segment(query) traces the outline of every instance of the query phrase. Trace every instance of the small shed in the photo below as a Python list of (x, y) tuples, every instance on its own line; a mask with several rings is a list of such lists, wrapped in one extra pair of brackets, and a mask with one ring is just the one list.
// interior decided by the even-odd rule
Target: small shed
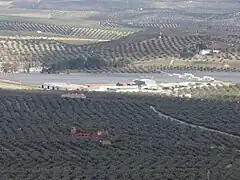
[(66, 90), (67, 84), (65, 83), (45, 83), (41, 85), (41, 89), (46, 90)]
[(212, 50), (210, 49), (204, 49), (200, 51), (200, 55), (208, 55), (212, 53)]
[(110, 140), (100, 140), (100, 144), (103, 146), (111, 145), (112, 144)]

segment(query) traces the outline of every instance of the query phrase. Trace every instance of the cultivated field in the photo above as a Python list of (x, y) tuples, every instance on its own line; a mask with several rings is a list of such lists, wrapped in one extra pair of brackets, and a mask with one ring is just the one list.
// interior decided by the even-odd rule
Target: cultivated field
[[(182, 67), (186, 69), (191, 67), (230, 68), (240, 68), (239, 57), (239, 45), (237, 37), (228, 35), (227, 37), (216, 37), (207, 35), (208, 30), (198, 34), (192, 32), (180, 31), (167, 31), (161, 32), (158, 30), (153, 30), (148, 33), (144, 32), (135, 33), (131, 35), (112, 41), (95, 43), (86, 45), (82, 45), (66, 43), (54, 40), (54, 38), (44, 39), (35, 38), (29, 39), (25, 38), (2, 38), (0, 44), (1, 46), (2, 62), (14, 62), (19, 63), (28, 62), (33, 64), (40, 63), (44, 64), (47, 67), (51, 67), (53, 71), (59, 70), (70, 69), (99, 68), (106, 67), (114, 68), (119, 67), (123, 67), (127, 65), (145, 65), (149, 66), (158, 65), (165, 66)], [(197, 53), (204, 47), (213, 49), (217, 48), (220, 52), (202, 56)], [(90, 33), (89, 36), (85, 34), (86, 38), (100, 37), (99, 41), (108, 39), (107, 36), (101, 35), (97, 33)], [(63, 31), (66, 35), (67, 35), (68, 31)]]
[[(154, 76), (158, 82), (191, 81), (182, 78), (181, 73), (191, 71), (197, 76), (211, 76), (219, 80), (232, 81), (239, 84), (240, 58), (240, 9), (238, 0), (227, 0), (214, 1), (208, 0), (186, 1), (172, 0), (168, 1), (146, 0), (83, 0), (79, 1), (61, 0), (17, 0), (11, 1), (0, 0), (0, 88), (21, 89), (26, 90), (0, 90), (0, 179), (33, 180), (31, 179), (96, 180), (103, 179), (142, 180), (240, 180), (240, 174), (240, 103), (240, 85), (209, 86), (192, 88), (178, 88), (179, 95), (190, 95), (189, 98), (171, 97), (129, 93), (128, 94), (85, 92), (81, 99), (68, 97), (68, 93), (60, 91), (46, 92), (33, 90), (37, 86), (24, 83), (39, 84), (49, 81), (55, 81), (80, 84), (97, 83), (111, 83), (131, 81), (136, 78), (144, 78)], [(107, 130), (109, 138), (99, 142), (99, 130)], [(75, 139), (73, 126), (77, 128), (86, 138)], [(31, 69), (41, 70), (43, 74), (38, 73), (28, 74)], [(25, 74), (9, 74), (14, 72), (25, 72)], [(82, 72), (81, 76), (71, 72)], [(68, 74), (51, 74), (64, 72)], [(89, 136), (89, 131), (95, 134)], [(215, 71), (227, 71), (220, 73)]]
[[(156, 70), (155, 65), (161, 66), (161, 69), (197, 69), (204, 70), (225, 69), (233, 71), (240, 68), (239, 58), (240, 40), (239, 11), (237, 2), (233, 1), (222, 1), (218, 3), (210, 1), (172, 1), (168, 2), (148, 1), (138, 1), (132, 0), (124, 1), (60, 1), (51, 0), (49, 1), (26, 1), (21, 0), (12, 2), (12, 8), (1, 8), (0, 17), (0, 31), (5, 35), (1, 39), (1, 62), (6, 63), (27, 63), (31, 66), (35, 66), (40, 63), (44, 66), (49, 69), (48, 73), (69, 69), (71, 70), (82, 69), (93, 72), (98, 68), (98, 72), (109, 70), (115, 72), (153, 72)], [(200, 55), (203, 49), (218, 50), (219, 53), (211, 53), (208, 55)], [(33, 37), (46, 37), (47, 35), (48, 39), (41, 40)], [(22, 37), (11, 37), (15, 34)], [(25, 37), (30, 35), (31, 39)]]
[[(1, 91), (0, 102), (1, 124), (0, 128), (1, 158), (0, 174), (3, 179), (49, 179), (53, 178), (64, 179), (132, 179), (166, 179), (193, 180), (204, 179), (208, 176), (215, 180), (236, 180), (240, 178), (239, 170), (240, 166), (239, 162), (240, 156), (239, 112), (235, 108), (234, 99), (224, 100), (218, 99), (210, 101), (206, 99), (199, 100), (135, 95), (127, 95), (99, 93), (86, 93), (87, 99), (79, 99), (61, 98), (60, 93), (45, 93)], [(114, 140), (111, 145), (103, 147), (93, 140), (85, 139), (74, 139), (71, 135), (70, 129), (74, 126), (82, 130), (107, 128), (110, 135)], [(171, 117), (177, 119), (171, 121)], [(182, 121), (186, 123), (177, 122)]]

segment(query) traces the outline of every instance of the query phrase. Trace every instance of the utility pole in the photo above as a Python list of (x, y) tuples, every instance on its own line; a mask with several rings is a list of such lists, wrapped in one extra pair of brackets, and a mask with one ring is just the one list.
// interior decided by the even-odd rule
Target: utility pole
[(207, 180), (210, 180), (210, 171), (208, 169), (207, 174)]
[(52, 12), (49, 12), (48, 19), (51, 19), (52, 18), (51, 13)]
[(235, 108), (236, 112), (239, 111), (240, 101), (237, 101), (236, 103), (236, 107)]

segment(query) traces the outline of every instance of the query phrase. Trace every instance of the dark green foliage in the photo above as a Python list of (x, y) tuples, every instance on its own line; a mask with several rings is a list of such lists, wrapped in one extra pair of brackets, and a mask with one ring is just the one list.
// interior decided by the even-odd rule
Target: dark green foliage
[(106, 66), (107, 65), (106, 61), (105, 61), (99, 56), (93, 56), (86, 58), (84, 58), (80, 56), (79, 58), (76, 58), (63, 61), (57, 62), (53, 64), (49, 65), (51, 66), (46, 69), (48, 70), (44, 69), (43, 68), (42, 72), (54, 73), (58, 71), (63, 70), (70, 69), (68, 70), (78, 69), (91, 68), (95, 68), (99, 69)]
[(202, 50), (207, 48), (206, 44), (202, 43), (198, 43), (196, 44), (192, 44), (188, 46), (184, 47), (180, 53), (180, 56), (184, 58), (190, 58), (197, 54)]
[[(176, 123), (160, 117), (150, 109), (150, 105), (154, 106), (159, 110), (188, 122), (205, 125), (232, 133), (238, 129), (238, 118), (234, 119), (234, 113), (231, 109), (231, 105), (225, 101), (210, 101), (188, 100), (141, 95), (124, 95), (112, 93), (86, 93), (87, 99), (71, 99), (61, 98), (59, 93), (32, 93), (1, 91), (0, 102), (0, 129), (1, 157), (0, 176), (4, 179), (107, 179), (139, 180), (143, 179), (202, 180), (206, 179), (207, 171), (211, 171), (211, 180), (239, 180), (239, 157), (240, 141), (226, 136), (196, 129)], [(111, 136), (118, 137), (110, 147), (99, 146), (97, 142), (86, 140), (73, 140), (70, 134), (70, 130), (73, 125), (80, 129), (99, 129), (107, 127)], [(229, 125), (222, 123), (226, 121), (225, 114), (229, 115)]]

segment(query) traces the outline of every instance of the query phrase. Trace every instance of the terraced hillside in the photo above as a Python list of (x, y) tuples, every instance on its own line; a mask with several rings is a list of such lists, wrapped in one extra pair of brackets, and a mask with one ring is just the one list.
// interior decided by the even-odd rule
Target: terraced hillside
[[(217, 66), (221, 67), (227, 63), (225, 61), (233, 62), (234, 68), (239, 59), (239, 36), (232, 33), (222, 35), (217, 31), (204, 30), (200, 32), (196, 33), (188, 31), (173, 30), (167, 29), (161, 31), (159, 30), (153, 29), (151, 30), (143, 31), (111, 41), (85, 45), (75, 45), (67, 44), (53, 40), (43, 39), (39, 39), (3, 38), (1, 40), (1, 52), (2, 56), (1, 61), (4, 63), (8, 62), (27, 63), (32, 63), (32, 65), (41, 63), (48, 67), (52, 65), (54, 66), (55, 70), (72, 69), (81, 69), (91, 67), (95, 68), (104, 67), (119, 67), (136, 64), (143, 64), (157, 60), (161, 65), (161, 62), (167, 62), (171, 60), (177, 61), (192, 60), (190, 61), (214, 62), (216, 67)], [(205, 56), (199, 55), (200, 50), (205, 48), (217, 49), (221, 52)]]
[[(86, 19), (100, 21), (102, 26), (115, 27), (141, 27), (150, 28), (157, 27), (161, 28), (165, 27), (178, 28), (180, 27), (185, 28), (192, 24), (204, 24), (208, 23), (212, 25), (238, 26), (238, 23), (233, 23), (238, 21), (239, 13), (239, 9), (231, 4), (228, 8), (227, 4), (225, 7), (220, 4), (214, 4), (215, 8), (211, 8), (211, 2), (205, 2), (200, 5), (201, 7), (193, 6), (188, 7), (187, 1), (183, 6), (184, 7), (171, 6), (175, 4), (172, 2), (166, 2), (165, 6), (152, 8), (144, 8), (146, 7), (138, 8), (132, 8), (119, 11), (110, 12), (106, 11), (96, 15), (90, 16)], [(209, 7), (205, 7), (203, 6), (209, 4)], [(195, 1), (191, 3), (199, 3)]]
[[(119, 27), (140, 28), (156, 28), (154, 27), (163, 28), (167, 27), (172, 28), (187, 28), (189, 25), (200, 24), (204, 26), (206, 23), (213, 26), (215, 25), (224, 26), (239, 26), (238, 22), (239, 16), (228, 17), (227, 15), (222, 18), (223, 19), (217, 19), (219, 18), (217, 15), (215, 20), (214, 17), (216, 16), (210, 15), (212, 14), (204, 16), (204, 14), (192, 14), (194, 15), (188, 17), (185, 13), (180, 14), (176, 12), (162, 12), (162, 10), (159, 12), (145, 13), (138, 15), (137, 11), (135, 17), (127, 17), (125, 20), (122, 16), (115, 18), (117, 19), (110, 17), (104, 17), (101, 21), (101, 26), (108, 27)], [(96, 16), (96, 19), (99, 19), (101, 16), (100, 17)], [(94, 15), (91, 19), (95, 18)], [(233, 23), (236, 22), (238, 23)]]
[(201, 0), (188, 2), (186, 1), (139, 1), (134, 0), (122, 1), (110, 1), (106, 0), (102, 1), (95, 0), (87, 1), (69, 1), (67, 0), (62, 2), (53, 0), (44, 1), (28, 1), (20, 0), (14, 3), (14, 7), (19, 8), (19, 7), (23, 8), (24, 7), (32, 10), (47, 11), (51, 12), (51, 18), (56, 19), (72, 16), (74, 19), (79, 20), (81, 19), (94, 21), (98, 23), (99, 21), (101, 26), (116, 27), (132, 27), (130, 28), (138, 27), (142, 28), (143, 27), (169, 27), (173, 28), (186, 27), (190, 24), (199, 23), (204, 24), (207, 22), (210, 24), (215, 24), (230, 25), (237, 25), (234, 21), (239, 14), (238, 1), (223, 1), (220, 3), (213, 1), (203, 1)]
[[(87, 1), (59, 1), (53, 0), (31, 1), (19, 0), (13, 2), (13, 9), (3, 9), (0, 13), (0, 32), (1, 36), (0, 49), (2, 55), (0, 62), (8, 66), (8, 63), (17, 64), (22, 67), (25, 66), (35, 66), (41, 64), (47, 68), (52, 72), (69, 69), (79, 70), (80, 69), (98, 69), (99, 71), (114, 70), (122, 72), (122, 68), (132, 66), (125, 71), (130, 71), (134, 69), (141, 72), (143, 68), (139, 68), (139, 66), (147, 66), (148, 72), (156, 71), (155, 65), (167, 69), (174, 67), (181, 69), (181, 67), (193, 69), (194, 68), (216, 68), (220, 69), (224, 68), (239, 69), (240, 65), (239, 57), (240, 29), (239, 24), (235, 23), (239, 17), (239, 9), (236, 1), (223, 1), (219, 2), (202, 0), (188, 2), (186, 1), (169, 1), (165, 2), (153, 1), (138, 1), (134, 0), (122, 1), (110, 1), (106, 0), (102, 1), (95, 0)], [(203, 49), (217, 50), (207, 55), (200, 55)], [(49, 39), (43, 39), (35, 38), (32, 36), (43, 37), (49, 37)], [(59, 36), (66, 40), (57, 41)], [(24, 38), (29, 35), (33, 38)], [(20, 37), (12, 36), (14, 33)], [(23, 7), (29, 10), (26, 12), (23, 8)]]
[[(215, 180), (238, 180), (240, 176), (239, 172), (240, 146), (240, 139), (219, 133), (190, 127), (170, 120), (160, 116), (152, 110), (150, 106), (181, 119), (189, 122), (198, 124), (198, 118), (206, 118), (202, 124), (231, 133), (235, 131), (239, 123), (230, 103), (225, 101), (200, 101), (140, 96), (110, 94), (88, 93), (86, 99), (77, 99), (61, 98), (60, 94), (11, 92), (7, 91), (1, 91), (0, 112), (2, 118), (0, 127), (1, 159), (0, 174), (2, 178), (7, 179), (74, 179), (78, 178), (83, 179), (162, 179), (197, 180), (204, 179), (208, 176)], [(115, 138), (111, 145), (103, 147), (93, 140), (72, 138), (70, 130), (74, 126), (81, 129), (97, 129), (107, 128), (111, 137)], [(182, 112), (185, 116), (175, 114), (176, 103), (181, 105)], [(227, 128), (224, 123), (226, 113), (234, 124), (229, 124)], [(213, 115), (214, 110), (219, 111), (218, 116)], [(184, 113), (185, 109), (189, 114)]]
[(73, 26), (61, 25), (42, 24), (38, 23), (20, 22), (4, 21), (0, 21), (0, 30), (6, 31), (27, 32), (46, 33), (52, 33), (57, 35), (72, 36), (81, 38), (92, 39), (96, 39), (111, 40), (119, 38), (130, 34), (134, 32), (128, 32), (113, 30), (100, 29), (88, 28), (78, 28)]

